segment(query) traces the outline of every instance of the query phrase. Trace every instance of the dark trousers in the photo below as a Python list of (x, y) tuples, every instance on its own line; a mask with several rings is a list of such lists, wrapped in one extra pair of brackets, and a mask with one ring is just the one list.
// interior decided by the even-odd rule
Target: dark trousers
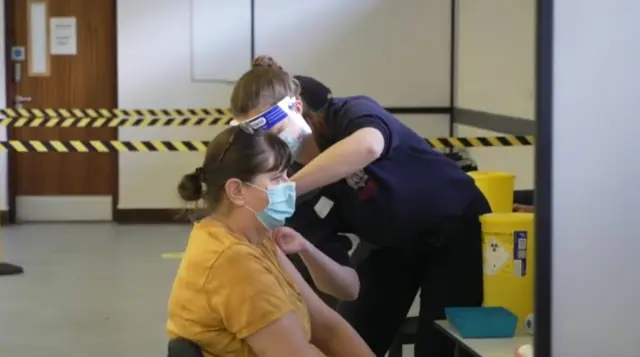
[(390, 248), (381, 248), (373, 249), (356, 268), (361, 281), (360, 297), (354, 302), (341, 302), (337, 309), (365, 340), (377, 356), (383, 357), (391, 346), (395, 334), (405, 318), (420, 288), (420, 310), (415, 349), (415, 357), (454, 357), (454, 342), (434, 326), (434, 321), (445, 318), (444, 311), (445, 307), (467, 306), (482, 306), (483, 292), (482, 239), (480, 223), (477, 216), (458, 219), (444, 226), (436, 232), (431, 233), (410, 249)]

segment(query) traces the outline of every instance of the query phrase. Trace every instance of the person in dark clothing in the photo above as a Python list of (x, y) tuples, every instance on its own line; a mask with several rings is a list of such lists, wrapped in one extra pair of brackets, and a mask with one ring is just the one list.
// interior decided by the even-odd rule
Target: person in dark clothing
[[(331, 185), (318, 190), (311, 192), (306, 195), (299, 197), (294, 215), (288, 220), (286, 224), (297, 231), (319, 250), (339, 264), (346, 267), (351, 267), (351, 259), (349, 253), (353, 247), (353, 242), (345, 233), (351, 230), (343, 219), (343, 213), (336, 203), (339, 199), (339, 187)], [(300, 255), (295, 254), (288, 256), (305, 279), (314, 289), (319, 296), (332, 308), (337, 308), (339, 301), (336, 297), (322, 291), (316, 286), (310, 273)], [(288, 172), (292, 175), (303, 167), (300, 163), (294, 163)]]
[(341, 187), (340, 202), (344, 219), (359, 238), (375, 247), (357, 268), (361, 285), (358, 300), (341, 303), (338, 309), (370, 346), (377, 356), (385, 356), (419, 289), (421, 301), (415, 355), (421, 357), (451, 357), (454, 349), (453, 342), (434, 327), (433, 321), (444, 318), (444, 308), (454, 306), (481, 306), (483, 297), (482, 239), (479, 216), (490, 212), (489, 204), (472, 179), (454, 162), (432, 148), (416, 133), (390, 114), (377, 102), (366, 96), (333, 98), (329, 89), (313, 78), (300, 76), (292, 77), (276, 66), (253, 68), (241, 77), (233, 90), (231, 106), (236, 119), (255, 130), (271, 130), (287, 142), (295, 156), (306, 165), (291, 177), (299, 195), (334, 183)]
[[(352, 232), (344, 220), (345, 215), (340, 203), (342, 195), (340, 184), (336, 183), (314, 190), (298, 197), (296, 211), (292, 217), (287, 221), (287, 226), (292, 228), (299, 232), (301, 237), (325, 255), (342, 266), (345, 273), (338, 272), (334, 269), (325, 269), (329, 264), (313, 264), (312, 270), (302, 258), (303, 254), (290, 254), (289, 257), (307, 281), (328, 305), (335, 308), (340, 300), (351, 300), (356, 298), (359, 290), (359, 280), (356, 272), (351, 269), (351, 261), (349, 253), (353, 246), (351, 239), (343, 233)], [(303, 167), (308, 161), (299, 155), (301, 147), (289, 133), (280, 133), (281, 137), (289, 144), (294, 154), (295, 163), (289, 168), (289, 176), (293, 175)], [(264, 68), (282, 68), (269, 56), (259, 56), (254, 61), (253, 66)], [(321, 286), (313, 278), (315, 272), (315, 276), (322, 275), (334, 282), (333, 286)], [(299, 119), (291, 127), (308, 127), (302, 118), (289, 118), (288, 121)], [(302, 81), (309, 77), (297, 76)], [(308, 257), (307, 261), (313, 260), (313, 257)], [(285, 252), (287, 247), (280, 246)]]
[(535, 194), (534, 190), (518, 190), (514, 192), (514, 212), (535, 212), (534, 199)]

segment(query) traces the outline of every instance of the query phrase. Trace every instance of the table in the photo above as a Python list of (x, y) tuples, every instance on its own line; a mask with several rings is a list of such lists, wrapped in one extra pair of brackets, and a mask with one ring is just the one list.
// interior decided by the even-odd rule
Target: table
[(518, 335), (512, 338), (490, 339), (466, 339), (462, 338), (454, 327), (447, 320), (436, 321), (436, 325), (449, 336), (456, 341), (457, 346), (456, 350), (463, 348), (471, 352), (478, 357), (514, 357), (514, 353), (520, 346), (533, 343), (533, 339), (531, 335)]

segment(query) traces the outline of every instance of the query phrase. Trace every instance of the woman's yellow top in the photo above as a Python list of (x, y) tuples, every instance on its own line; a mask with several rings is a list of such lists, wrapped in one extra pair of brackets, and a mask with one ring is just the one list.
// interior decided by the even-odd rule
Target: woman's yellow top
[(255, 355), (244, 339), (291, 311), (296, 313), (307, 339), (311, 337), (309, 313), (294, 283), (278, 263), (275, 244), (269, 239), (256, 246), (228, 231), (223, 225), (211, 220), (206, 220), (195, 225), (192, 231), (173, 286), (169, 301), (167, 329), (169, 337), (182, 337), (198, 343), (206, 357), (251, 357)]

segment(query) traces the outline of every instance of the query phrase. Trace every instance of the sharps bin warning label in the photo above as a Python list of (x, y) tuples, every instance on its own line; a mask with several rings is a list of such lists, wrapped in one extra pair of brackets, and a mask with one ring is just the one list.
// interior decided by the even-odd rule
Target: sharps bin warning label
[(514, 231), (513, 258), (513, 275), (524, 277), (527, 273), (527, 253), (528, 233), (525, 231)]

